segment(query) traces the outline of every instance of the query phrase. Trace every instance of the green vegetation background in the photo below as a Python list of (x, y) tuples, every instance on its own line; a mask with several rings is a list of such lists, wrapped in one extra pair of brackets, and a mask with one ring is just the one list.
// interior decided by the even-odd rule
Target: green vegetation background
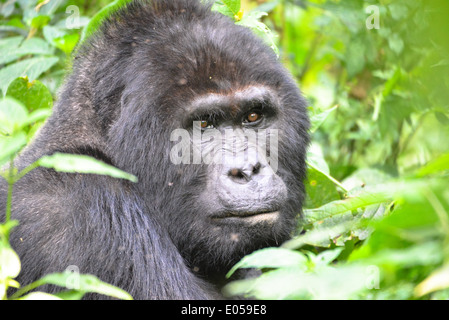
[[(261, 250), (245, 258), (233, 269), (255, 267), (264, 270), (263, 276), (255, 279), (232, 282), (224, 289), (227, 295), (243, 294), (263, 299), (449, 299), (449, 19), (449, 2), (445, 0), (417, 1), (382, 0), (376, 1), (344, 0), (279, 0), (217, 1), (215, 9), (228, 15), (238, 23), (252, 27), (277, 51), (282, 62), (292, 73), (309, 102), (312, 121), (312, 144), (308, 154), (309, 177), (306, 182), (308, 194), (305, 210), (295, 237), (281, 247)], [(69, 71), (73, 52), (91, 18), (112, 1), (105, 0), (84, 1), (0, 0), (0, 90), (6, 98), (0, 102), (0, 165), (7, 163), (32, 137), (50, 111), (64, 77)], [(0, 297), (7, 297), (1, 289), (16, 285), (14, 279), (18, 270), (11, 271), (11, 252), (6, 250), (8, 233), (12, 227), (3, 223), (0, 233), (3, 245), (0, 249)], [(10, 170), (2, 174), (5, 179), (12, 176)]]

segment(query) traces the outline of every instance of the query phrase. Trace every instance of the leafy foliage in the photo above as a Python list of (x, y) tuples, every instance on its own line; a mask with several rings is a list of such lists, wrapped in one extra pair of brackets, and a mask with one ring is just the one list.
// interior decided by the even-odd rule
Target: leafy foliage
[[(244, 258), (228, 273), (230, 277), (238, 268), (257, 268), (264, 272), (259, 278), (231, 282), (223, 291), (227, 296), (240, 295), (266, 299), (449, 299), (449, 141), (449, 69), (449, 41), (447, 37), (449, 6), (447, 1), (352, 0), (254, 1), (228, 0), (215, 2), (213, 9), (262, 36), (293, 74), (310, 103), (313, 142), (309, 149), (306, 205), (294, 238), (278, 248), (265, 248)], [(134, 177), (88, 158), (60, 155), (43, 158), (20, 173), (11, 165), (14, 158), (30, 140), (51, 111), (56, 94), (78, 41), (94, 33), (104, 17), (129, 1), (1, 0), (0, 5), (0, 89), (4, 98), (0, 101), (0, 166), (6, 166), (1, 174), (10, 186), (6, 221), (0, 225), (0, 298), (6, 298), (7, 287), (20, 287), (15, 280), (20, 271), (20, 260), (8, 243), (9, 235), (18, 222), (10, 219), (11, 193), (14, 183), (39, 165), (72, 172), (105, 174), (135, 181)], [(98, 281), (90, 275), (79, 275), (79, 286), (56, 297), (36, 292), (27, 293), (45, 282), (65, 286), (72, 274), (55, 274), (23, 288), (12, 298), (29, 299), (45, 299), (49, 298), (80, 299), (87, 291), (108, 294), (118, 298), (130, 298), (126, 294)]]
[[(313, 142), (308, 155), (309, 172), (306, 207), (295, 237), (278, 249), (264, 249), (243, 259), (235, 268), (258, 268), (264, 271), (260, 278), (233, 282), (224, 289), (227, 294), (276, 299), (412, 299), (422, 298), (445, 299), (449, 294), (448, 276), (449, 250), (448, 243), (449, 196), (447, 188), (449, 144), (447, 140), (449, 111), (446, 86), (448, 82), (447, 57), (449, 42), (439, 30), (447, 30), (448, 24), (444, 18), (449, 12), (449, 5), (444, 1), (425, 2), (382, 1), (378, 4), (370, 1), (302, 1), (300, 6), (290, 2), (272, 1), (260, 5), (259, 9), (270, 8), (270, 14), (264, 22), (279, 33), (279, 44), (284, 62), (298, 79), (311, 104)], [(269, 264), (277, 255), (272, 250), (285, 253), (285, 248), (304, 257), (291, 264)], [(365, 10), (371, 3), (378, 10), (379, 28), (370, 28), (377, 11)], [(323, 265), (317, 267), (316, 258), (328, 254)]]
[[(6, 213), (6, 220), (0, 227), (0, 299), (7, 299), (7, 291), (9, 287), (20, 288), (10, 299), (28, 300), (43, 299), (80, 299), (87, 293), (92, 292), (107, 295), (121, 299), (133, 299), (126, 292), (102, 282), (94, 276), (68, 273), (48, 275), (37, 281), (22, 288), (18, 282), (14, 280), (20, 273), (21, 269), (20, 259), (9, 244), (9, 235), (20, 222), (11, 220), (11, 206), (13, 185), (21, 178), (32, 170), (40, 166), (71, 173), (90, 173), (107, 175), (136, 182), (136, 177), (90, 157), (76, 155), (58, 154), (43, 157), (20, 172), (15, 168), (13, 160), (32, 138), (38, 129), (50, 114), (55, 93), (61, 79), (67, 55), (71, 53), (79, 39), (79, 34), (72, 31), (62, 24), (65, 17), (58, 13), (58, 9), (64, 9), (62, 1), (17, 1), (2, 2), (1, 13), (6, 20), (2, 21), (0, 33), (5, 33), (9, 36), (0, 39), (0, 88), (3, 96), (0, 100), (0, 166), (7, 164), (0, 172), (0, 176), (6, 180), (9, 185), (6, 208), (2, 208)], [(28, 292), (46, 284), (51, 284), (69, 288), (69, 290), (55, 296), (40, 292)], [(68, 284), (71, 277), (76, 283), (75, 287)], [(56, 22), (54, 26), (49, 25), (52, 21)], [(47, 83), (40, 82), (38, 78)]]

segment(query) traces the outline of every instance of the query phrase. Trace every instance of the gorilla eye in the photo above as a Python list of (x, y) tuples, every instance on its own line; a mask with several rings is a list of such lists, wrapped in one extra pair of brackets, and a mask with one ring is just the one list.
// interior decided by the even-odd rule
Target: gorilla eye
[(258, 120), (259, 118), (259, 114), (254, 112), (250, 114), (249, 114), (247, 118), (249, 122), (254, 122)]
[(246, 123), (254, 123), (261, 119), (262, 118), (262, 114), (260, 112), (252, 111), (246, 116), (243, 122)]
[(214, 128), (214, 126), (212, 122), (213, 121), (204, 120), (200, 120), (200, 124), (202, 129), (209, 129)]

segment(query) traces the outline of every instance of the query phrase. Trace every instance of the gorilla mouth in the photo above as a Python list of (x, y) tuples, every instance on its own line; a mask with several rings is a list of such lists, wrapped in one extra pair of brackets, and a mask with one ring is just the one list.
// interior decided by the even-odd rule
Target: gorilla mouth
[(212, 217), (212, 220), (217, 221), (224, 221), (247, 222), (251, 223), (268, 222), (274, 222), (278, 217), (280, 213), (278, 210), (264, 210), (266, 211), (248, 212), (228, 212), (222, 215), (218, 216)]

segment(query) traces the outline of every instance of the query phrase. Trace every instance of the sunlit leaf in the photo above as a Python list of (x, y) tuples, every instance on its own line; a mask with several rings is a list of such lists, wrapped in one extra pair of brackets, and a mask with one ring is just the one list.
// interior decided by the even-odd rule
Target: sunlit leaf
[(12, 136), (0, 136), (0, 167), (6, 163), (25, 146), (27, 142), (27, 138), (25, 132), (20, 132)]
[(320, 113), (313, 115), (312, 115), (310, 120), (311, 122), (311, 126), (310, 130), (312, 133), (316, 131), (324, 122), (338, 107), (338, 105), (335, 106)]
[(447, 153), (442, 155), (434, 160), (433, 160), (425, 166), (420, 169), (419, 170), (417, 174), (419, 176), (423, 176), (449, 170), (449, 153)]
[(40, 75), (49, 69), (60, 60), (56, 57), (36, 57), (11, 64), (4, 68), (0, 69), (0, 88), (4, 95), (5, 95), (9, 86), (14, 80), (18, 78), (27, 76), (30, 81), (37, 79)]
[(132, 300), (132, 297), (128, 293), (123, 290), (99, 280), (98, 278), (92, 275), (78, 274), (68, 273), (56, 273), (44, 276), (40, 281), (43, 284), (50, 284), (57, 285), (62, 287), (66, 287), (68, 282), (72, 282), (74, 276), (78, 278), (76, 282), (78, 286), (77, 288), (73, 288), (77, 291), (88, 293), (89, 292), (101, 294), (119, 299), (128, 300)]
[(45, 300), (61, 300), (61, 298), (57, 297), (57, 296), (42, 292), (33, 292), (29, 294), (22, 297), (16, 300), (40, 300), (38, 301)]
[(62, 37), (56, 38), (53, 41), (56, 47), (60, 49), (66, 53), (66, 54), (70, 54), (74, 49), (77, 44), (80, 37), (78, 34), (70, 34)]
[(21, 129), (25, 124), (26, 120), (28, 116), (28, 112), (21, 102), (11, 98), (7, 97), (0, 100), (0, 134), (6, 134), (11, 135)]
[(47, 25), (50, 21), (52, 19), (48, 16), (44, 15), (40, 15), (38, 16), (37, 16), (32, 19), (30, 24), (31, 26), (32, 27), (36, 29), (40, 29)]
[(219, 1), (215, 1), (212, 7), (212, 11), (216, 11), (231, 18), (235, 21), (235, 17), (239, 14), (241, 3), (240, 5), (241, 0), (221, 0)]
[(126, 179), (133, 182), (137, 182), (137, 178), (135, 176), (118, 169), (112, 166), (90, 157), (82, 155), (73, 155), (69, 154), (55, 153), (54, 155), (42, 157), (38, 162), (40, 166), (53, 169), (59, 172), (94, 174), (107, 175), (116, 178)]
[(37, 80), (31, 82), (30, 83), (26, 77), (24, 78), (18, 78), (11, 83), (8, 88), (7, 92), (7, 96), (12, 97), (19, 101), (30, 111), (41, 109), (50, 109), (53, 105), (53, 99), (51, 94), (44, 84)]
[(19, 274), (21, 269), (21, 265), (20, 260), (18, 256), (15, 252), (9, 245), (5, 245), (4, 243), (0, 242), (0, 282), (4, 281), (8, 278), (16, 278)]
[(238, 268), (275, 268), (295, 266), (296, 267), (304, 267), (308, 259), (301, 253), (281, 248), (265, 248), (257, 251), (251, 254), (246, 256), (229, 271), (227, 275), (228, 279)]

